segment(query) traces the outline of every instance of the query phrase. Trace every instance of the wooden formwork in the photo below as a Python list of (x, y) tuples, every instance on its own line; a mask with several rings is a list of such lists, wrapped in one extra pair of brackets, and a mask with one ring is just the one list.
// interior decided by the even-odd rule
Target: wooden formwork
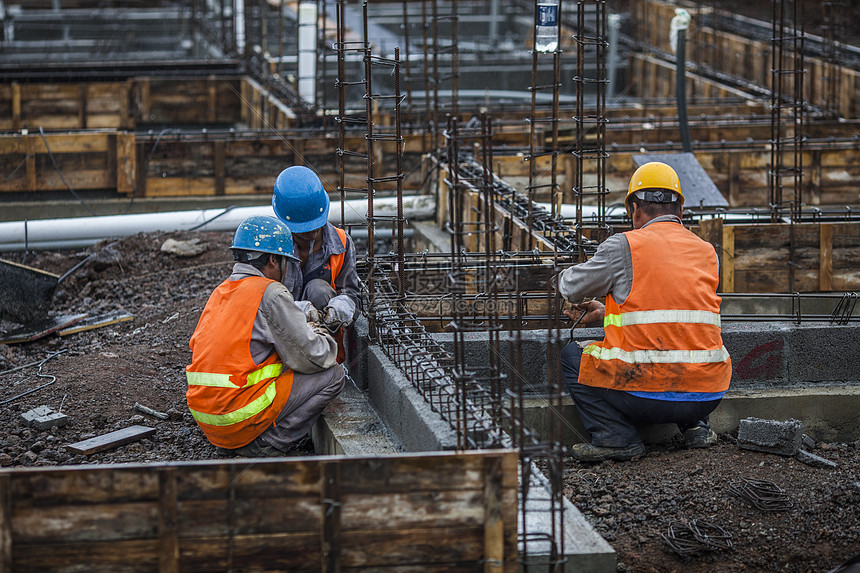
[[(728, 75), (769, 89), (772, 84), (772, 45), (770, 40), (754, 40), (731, 33), (698, 26), (698, 8), (687, 7), (693, 19), (687, 32), (686, 56), (688, 62), (701, 64)], [(805, 56), (804, 100), (815, 107), (826, 104), (827, 83), (838, 80), (840, 86), (839, 101), (840, 113), (845, 118), (857, 118), (860, 104), (860, 72), (847, 67), (829, 64), (820, 58)], [(677, 3), (664, 0), (632, 0), (630, 8), (641, 40), (659, 50), (670, 52), (669, 34)], [(657, 97), (674, 94), (674, 74), (635, 55), (628, 76), (638, 88), (637, 94), (644, 97)], [(688, 97), (694, 101), (696, 97), (725, 97), (727, 88), (695, 76), (693, 82), (688, 78)], [(783, 75), (783, 93), (793, 93), (792, 77)], [(788, 53), (782, 63), (783, 69), (792, 69), (795, 64)], [(641, 76), (643, 72), (657, 72), (652, 76)], [(636, 83), (637, 78), (648, 78), (647, 82)], [(712, 10), (700, 2), (701, 10)]]
[(120, 82), (94, 82), (59, 84), (27, 84), (13, 83), (0, 85), (0, 130), (9, 131), (30, 130), (107, 129), (135, 129), (145, 125), (196, 126), (229, 125), (241, 121), (243, 111), (242, 96), (243, 87), (248, 81), (233, 77), (212, 77), (205, 78), (136, 78)]
[(726, 224), (722, 218), (700, 221), (697, 233), (716, 247), (720, 264), (720, 291), (730, 293), (857, 291), (860, 287), (860, 222), (834, 222), (785, 224), (750, 224), (738, 225)]
[(0, 571), (89, 571), (93, 572), (274, 570), (287, 571), (331, 571), (351, 569), (445, 571), (517, 571), (517, 453), (514, 449), (476, 452), (407, 455), (367, 458), (320, 457), (292, 459), (1, 470), (0, 475)]

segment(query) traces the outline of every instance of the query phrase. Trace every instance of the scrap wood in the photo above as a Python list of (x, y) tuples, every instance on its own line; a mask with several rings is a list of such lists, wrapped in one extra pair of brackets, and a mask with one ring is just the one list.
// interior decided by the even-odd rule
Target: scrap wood
[(133, 409), (142, 413), (154, 416), (163, 420), (167, 420), (169, 417), (169, 415), (165, 413), (157, 411), (141, 404), (135, 402)]
[(63, 336), (94, 329), (131, 320), (135, 316), (125, 311), (118, 310), (99, 315), (86, 318), (67, 328), (57, 331), (58, 336)]
[(85, 312), (84, 314), (68, 315), (60, 315), (44, 321), (19, 328), (9, 332), (2, 338), (0, 338), (0, 344), (12, 344), (24, 342), (32, 342), (75, 324), (88, 316)]
[(117, 447), (143, 438), (152, 435), (157, 430), (148, 427), (136, 425), (127, 428), (71, 444), (65, 446), (67, 450), (85, 455), (99, 452)]

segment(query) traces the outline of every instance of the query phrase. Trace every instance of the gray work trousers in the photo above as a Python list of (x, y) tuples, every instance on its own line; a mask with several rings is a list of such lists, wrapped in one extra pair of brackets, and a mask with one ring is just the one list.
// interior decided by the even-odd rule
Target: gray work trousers
[(563, 380), (573, 400), (585, 428), (591, 436), (592, 445), (606, 447), (622, 447), (642, 443), (635, 423), (651, 424), (676, 423), (681, 432), (696, 426), (709, 427), (708, 416), (719, 405), (720, 399), (704, 401), (679, 401), (661, 400), (639, 397), (624, 391), (588, 386), (580, 383), (578, 379), (582, 350), (576, 342), (570, 342), (561, 351), (561, 372)]
[(317, 278), (310, 281), (303, 287), (302, 294), (302, 300), (306, 300), (311, 302), (317, 310), (321, 310), (325, 308), (330, 300), (337, 294), (331, 284), (322, 279)]
[(345, 380), (343, 368), (339, 364), (326, 370), (311, 374), (294, 373), (292, 389), (286, 404), (274, 422), (260, 435), (264, 441), (282, 451), (288, 451), (292, 443), (306, 436), (325, 408), (344, 388)]

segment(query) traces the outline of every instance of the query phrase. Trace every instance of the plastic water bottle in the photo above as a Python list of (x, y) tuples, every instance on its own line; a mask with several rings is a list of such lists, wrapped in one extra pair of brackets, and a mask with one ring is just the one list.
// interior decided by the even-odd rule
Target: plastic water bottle
[(535, 50), (543, 53), (556, 51), (558, 47), (559, 25), (559, 4), (558, 0), (538, 1), (537, 8), (537, 21), (535, 33)]

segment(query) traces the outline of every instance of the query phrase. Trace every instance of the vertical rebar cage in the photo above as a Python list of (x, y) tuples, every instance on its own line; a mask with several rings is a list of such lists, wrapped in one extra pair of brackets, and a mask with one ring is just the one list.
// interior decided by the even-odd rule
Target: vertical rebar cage
[[(573, 191), (577, 204), (576, 227), (578, 232), (580, 260), (585, 260), (584, 240), (585, 236), (600, 243), (611, 231), (606, 222), (606, 159), (606, 87), (608, 83), (606, 72), (606, 58), (608, 43), (605, 36), (607, 14), (604, 0), (579, 0), (577, 4), (577, 30), (574, 37), (577, 53), (576, 75), (574, 81), (576, 88), (575, 142), (573, 152), (576, 164)], [(591, 221), (585, 221), (581, 215), (585, 198), (590, 198), (598, 207), (596, 217)], [(593, 98), (595, 102), (593, 113), (589, 115), (585, 102), (590, 97), (587, 91), (590, 86), (594, 91)], [(594, 76), (589, 77), (586, 68), (587, 62), (595, 62)], [(586, 180), (586, 169), (592, 176)]]

